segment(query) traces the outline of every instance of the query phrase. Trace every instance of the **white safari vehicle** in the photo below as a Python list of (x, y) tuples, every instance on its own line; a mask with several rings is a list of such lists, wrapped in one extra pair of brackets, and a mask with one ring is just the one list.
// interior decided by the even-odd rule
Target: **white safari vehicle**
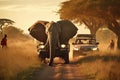
[(98, 51), (99, 49), (98, 48), (98, 44), (99, 44), (96, 40), (95, 35), (87, 34), (78, 34), (75, 39), (75, 42), (71, 44), (73, 44), (73, 54), (74, 58), (76, 56), (82, 55), (80, 54), (84, 55), (82, 54), (88, 54), (91, 50), (93, 52), (94, 51)]

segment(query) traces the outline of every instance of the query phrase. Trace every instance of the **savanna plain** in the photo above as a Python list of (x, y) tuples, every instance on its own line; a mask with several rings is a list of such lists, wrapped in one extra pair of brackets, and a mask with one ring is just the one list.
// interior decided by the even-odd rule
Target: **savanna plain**
[[(0, 80), (33, 80), (32, 78), (35, 71), (43, 67), (45, 67), (43, 63), (41, 63), (38, 56), (37, 55), (36, 45), (33, 38), (28, 35), (20, 34), (16, 34), (16, 36), (12, 34), (10, 34), (10, 37), (8, 34), (8, 47), (6, 48), (0, 48)], [(120, 65), (120, 51), (118, 50), (113, 51), (111, 50), (107, 51), (103, 50), (105, 51), (101, 51), (94, 53), (89, 53), (88, 55), (81, 57), (79, 57), (74, 60), (74, 57), (72, 61), (71, 59), (70, 65), (71, 64), (79, 65), (80, 69), (79, 68), (80, 73), (90, 76), (92, 76), (92, 78), (86, 80), (120, 80), (120, 69), (119, 71)], [(105, 45), (101, 44), (100, 44), (101, 49), (105, 47), (102, 47)]]

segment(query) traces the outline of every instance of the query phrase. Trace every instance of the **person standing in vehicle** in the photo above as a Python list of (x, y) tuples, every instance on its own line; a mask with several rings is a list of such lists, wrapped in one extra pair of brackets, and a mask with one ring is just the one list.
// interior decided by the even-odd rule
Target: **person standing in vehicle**
[(2, 48), (5, 47), (7, 47), (7, 36), (6, 33), (1, 41), (1, 44)]

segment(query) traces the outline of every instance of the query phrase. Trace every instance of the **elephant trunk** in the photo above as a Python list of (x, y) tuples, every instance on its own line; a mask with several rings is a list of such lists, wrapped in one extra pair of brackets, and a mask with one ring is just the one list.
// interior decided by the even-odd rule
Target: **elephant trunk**
[(50, 61), (49, 66), (51, 66), (53, 62), (53, 60), (55, 56), (56, 52), (56, 48), (58, 47), (58, 40), (56, 39), (56, 35), (51, 33), (50, 34), (49, 39), (49, 43), (50, 55)]
[(50, 51), (50, 61), (49, 65), (52, 65), (52, 63), (56, 53), (56, 47), (57, 49), (60, 45), (59, 42), (60, 44), (59, 40), (59, 36), (61, 31), (60, 26), (57, 25), (59, 24), (53, 23), (48, 32), (50, 32), (48, 34), (49, 38), (48, 36), (49, 41)]

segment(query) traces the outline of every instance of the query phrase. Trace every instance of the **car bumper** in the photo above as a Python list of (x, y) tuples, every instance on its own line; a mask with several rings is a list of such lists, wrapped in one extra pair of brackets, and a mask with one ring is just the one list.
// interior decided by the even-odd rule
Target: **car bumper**
[(89, 53), (98, 51), (98, 49), (79, 49), (77, 50), (73, 50), (73, 57), (79, 56), (82, 55), (87, 55)]
[[(56, 49), (56, 54), (59, 55), (64, 54), (68, 54), (69, 52), (69, 50), (67, 49)], [(43, 54), (49, 54), (49, 51), (43, 50), (39, 50), (38, 53), (38, 55)]]

